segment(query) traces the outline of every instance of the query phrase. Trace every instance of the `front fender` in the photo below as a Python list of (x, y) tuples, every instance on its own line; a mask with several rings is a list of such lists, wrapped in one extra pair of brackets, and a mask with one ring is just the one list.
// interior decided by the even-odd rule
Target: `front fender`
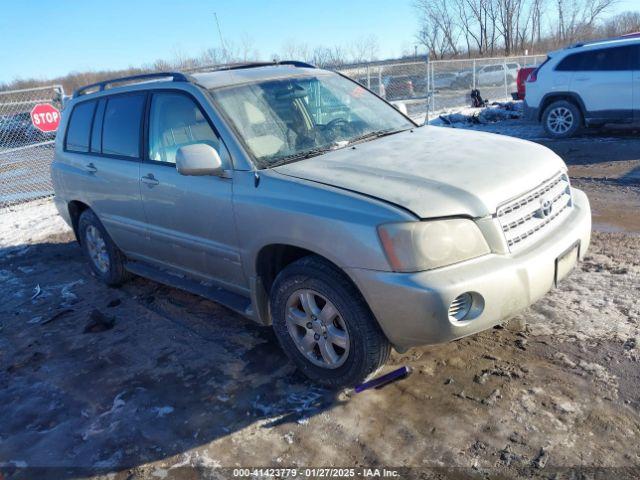
[(247, 278), (255, 277), (257, 256), (263, 247), (273, 244), (290, 245), (308, 250), (324, 257), (341, 268), (360, 268), (389, 271), (390, 267), (382, 249), (377, 233), (377, 225), (386, 222), (416, 220), (409, 213), (382, 201), (310, 181), (292, 178), (270, 171), (261, 171), (259, 183), (252, 172), (236, 172), (234, 179), (233, 205), (244, 270)]

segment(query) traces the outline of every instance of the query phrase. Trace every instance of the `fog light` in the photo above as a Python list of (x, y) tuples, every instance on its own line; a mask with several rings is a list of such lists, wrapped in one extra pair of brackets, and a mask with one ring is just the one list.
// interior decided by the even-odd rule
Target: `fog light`
[(465, 319), (471, 310), (473, 299), (472, 295), (468, 292), (467, 292), (460, 295), (453, 300), (450, 305), (448, 313), (450, 320), (457, 321), (461, 321)]

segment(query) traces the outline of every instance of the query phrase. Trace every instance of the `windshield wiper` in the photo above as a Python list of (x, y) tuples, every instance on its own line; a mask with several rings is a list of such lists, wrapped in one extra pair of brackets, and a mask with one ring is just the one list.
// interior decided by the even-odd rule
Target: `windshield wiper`
[(347, 141), (340, 141), (327, 146), (319, 147), (304, 151), (285, 156), (278, 159), (274, 162), (269, 164), (267, 168), (271, 168), (283, 165), (287, 163), (307, 159), (321, 154), (326, 152), (343, 148), (347, 146), (373, 139), (378, 138), (412, 129), (414, 127), (410, 127), (405, 129), (387, 129), (369, 132), (353, 138)]
[(351, 145), (369, 140), (376, 138), (379, 138), (409, 130), (414, 127), (410, 127), (405, 129), (387, 129), (374, 131), (366, 133), (351, 139), (348, 144)]
[(285, 156), (280, 158), (276, 161), (268, 165), (268, 168), (276, 167), (288, 163), (309, 158), (316, 156), (328, 151), (335, 149), (334, 144), (329, 146), (319, 147), (309, 150)]

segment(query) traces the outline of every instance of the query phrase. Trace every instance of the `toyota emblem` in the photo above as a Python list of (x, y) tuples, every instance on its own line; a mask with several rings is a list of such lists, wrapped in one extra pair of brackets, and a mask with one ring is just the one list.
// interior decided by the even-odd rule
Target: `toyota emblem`
[(541, 217), (544, 218), (548, 217), (551, 213), (552, 211), (553, 205), (552, 201), (548, 200), (541, 199), (539, 212)]

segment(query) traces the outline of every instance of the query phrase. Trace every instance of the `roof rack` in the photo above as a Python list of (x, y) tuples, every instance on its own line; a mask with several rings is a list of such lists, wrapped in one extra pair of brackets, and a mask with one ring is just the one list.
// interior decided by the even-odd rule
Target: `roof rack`
[[(165, 78), (169, 77), (175, 82), (188, 82), (195, 83), (194, 79), (188, 75), (180, 72), (156, 72), (152, 73), (142, 74), (137, 75), (117, 78), (94, 83), (76, 89), (73, 94), (73, 98), (86, 94), (88, 90), (97, 88), (97, 91), (104, 91), (108, 85), (119, 83), (132, 81)], [(259, 67), (279, 65), (284, 65), (293, 66), (299, 68), (317, 68), (313, 65), (305, 62), (293, 60), (283, 60), (285, 61), (265, 62), (245, 62), (214, 66), (208, 71), (220, 71), (244, 69)]]
[(175, 82), (192, 82), (191, 78), (183, 73), (177, 72), (156, 72), (150, 73), (117, 78), (94, 83), (92, 84), (81, 87), (75, 90), (73, 94), (73, 99), (87, 93), (87, 91), (92, 89), (97, 88), (97, 91), (104, 91), (109, 84), (140, 80), (144, 80), (170, 77)]

